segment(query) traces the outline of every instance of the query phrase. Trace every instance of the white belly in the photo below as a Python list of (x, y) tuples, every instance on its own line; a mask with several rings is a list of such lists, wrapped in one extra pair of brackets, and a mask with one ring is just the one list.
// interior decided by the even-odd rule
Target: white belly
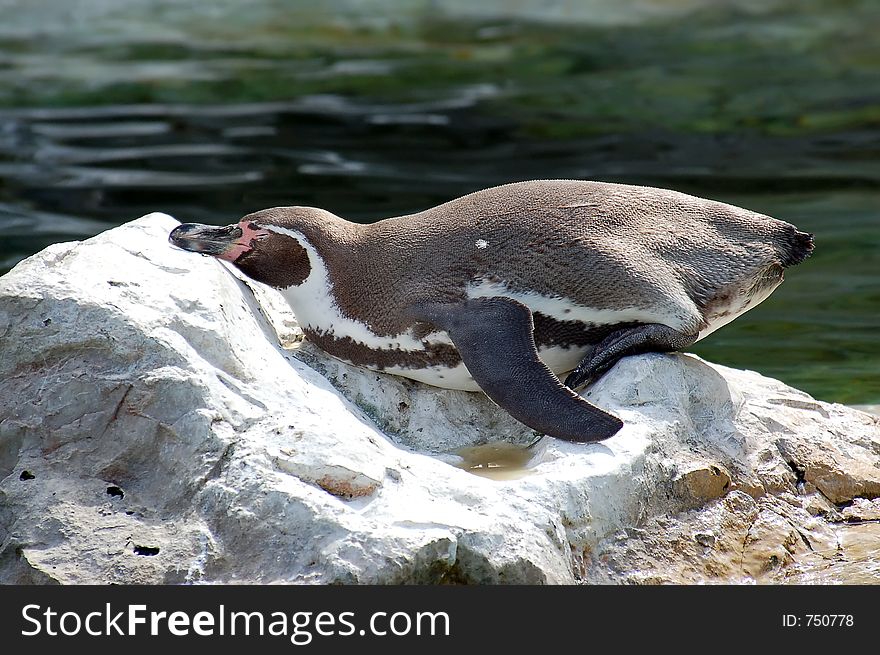
[[(405, 377), (437, 387), (470, 391), (480, 391), (479, 387), (473, 379), (464, 364), (459, 364), (454, 368), (435, 366), (418, 369), (409, 369), (398, 367), (387, 367), (384, 372)], [(557, 377), (572, 370), (580, 363), (590, 347), (580, 347), (564, 348), (555, 346), (549, 348), (539, 349), (539, 357)]]
[(781, 275), (779, 280), (772, 284), (768, 284), (752, 295), (744, 293), (737, 294), (729, 304), (715, 308), (705, 316), (707, 325), (699, 333), (697, 340), (702, 339), (764, 301), (783, 281)]

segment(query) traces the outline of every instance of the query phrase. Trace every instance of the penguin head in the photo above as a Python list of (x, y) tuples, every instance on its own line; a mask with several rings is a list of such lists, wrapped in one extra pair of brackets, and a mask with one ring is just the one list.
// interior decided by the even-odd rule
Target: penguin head
[(191, 223), (181, 224), (170, 233), (169, 242), (185, 250), (210, 255), (232, 263), (250, 278), (278, 289), (284, 289), (302, 284), (308, 277), (311, 271), (307, 240), (301, 230), (305, 224), (312, 224), (316, 218), (315, 213), (329, 213), (322, 210), (305, 207), (287, 207), (266, 210), (245, 216), (238, 223), (222, 227)]

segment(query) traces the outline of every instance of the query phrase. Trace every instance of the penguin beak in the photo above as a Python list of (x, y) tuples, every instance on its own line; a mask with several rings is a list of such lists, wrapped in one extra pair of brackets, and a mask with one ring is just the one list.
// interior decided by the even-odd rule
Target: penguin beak
[(177, 227), (170, 233), (169, 238), (170, 243), (185, 250), (215, 256), (221, 256), (243, 236), (243, 231), (238, 224), (220, 227), (191, 223), (186, 223)]

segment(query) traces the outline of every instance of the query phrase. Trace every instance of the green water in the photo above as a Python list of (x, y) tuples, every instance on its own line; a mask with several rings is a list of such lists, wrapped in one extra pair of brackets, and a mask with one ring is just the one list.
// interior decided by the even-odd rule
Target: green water
[(567, 177), (656, 185), (723, 200), (788, 220), (816, 234), (816, 251), (768, 301), (692, 349), (709, 360), (770, 374), (826, 400), (866, 404), (880, 402), (880, 45), (880, 3), (875, 0), (781, 0), (775, 1), (593, 0), (548, 12), (537, 2), (382, 1), (309, 3), (268, 0), (183, 3), (165, 0), (0, 0), (0, 271), (54, 241), (83, 238), (156, 209), (182, 219), (225, 224), (248, 212), (275, 204), (312, 204), (360, 222), (415, 211), (482, 187), (521, 179)]

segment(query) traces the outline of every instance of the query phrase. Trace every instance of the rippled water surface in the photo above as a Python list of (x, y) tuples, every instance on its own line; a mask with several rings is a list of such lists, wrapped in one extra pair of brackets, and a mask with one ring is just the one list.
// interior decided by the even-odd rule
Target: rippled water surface
[(767, 302), (693, 349), (714, 362), (759, 370), (827, 400), (867, 404), (880, 402), (880, 137), (880, 4), (872, 0), (711, 3), (653, 0), (592, 0), (579, 10), (540, 12), (534, 3), (488, 3), (372, 1), (353, 11), (353, 3), (245, 2), (180, 3), (169, 0), (0, 0), (0, 271), (55, 241), (84, 238), (157, 209), (183, 220), (225, 224), (250, 211), (281, 204), (315, 205), (360, 222), (419, 210), (476, 189), (515, 180), (554, 177), (595, 179), (662, 186), (723, 200), (776, 216), (816, 234), (817, 250)]

